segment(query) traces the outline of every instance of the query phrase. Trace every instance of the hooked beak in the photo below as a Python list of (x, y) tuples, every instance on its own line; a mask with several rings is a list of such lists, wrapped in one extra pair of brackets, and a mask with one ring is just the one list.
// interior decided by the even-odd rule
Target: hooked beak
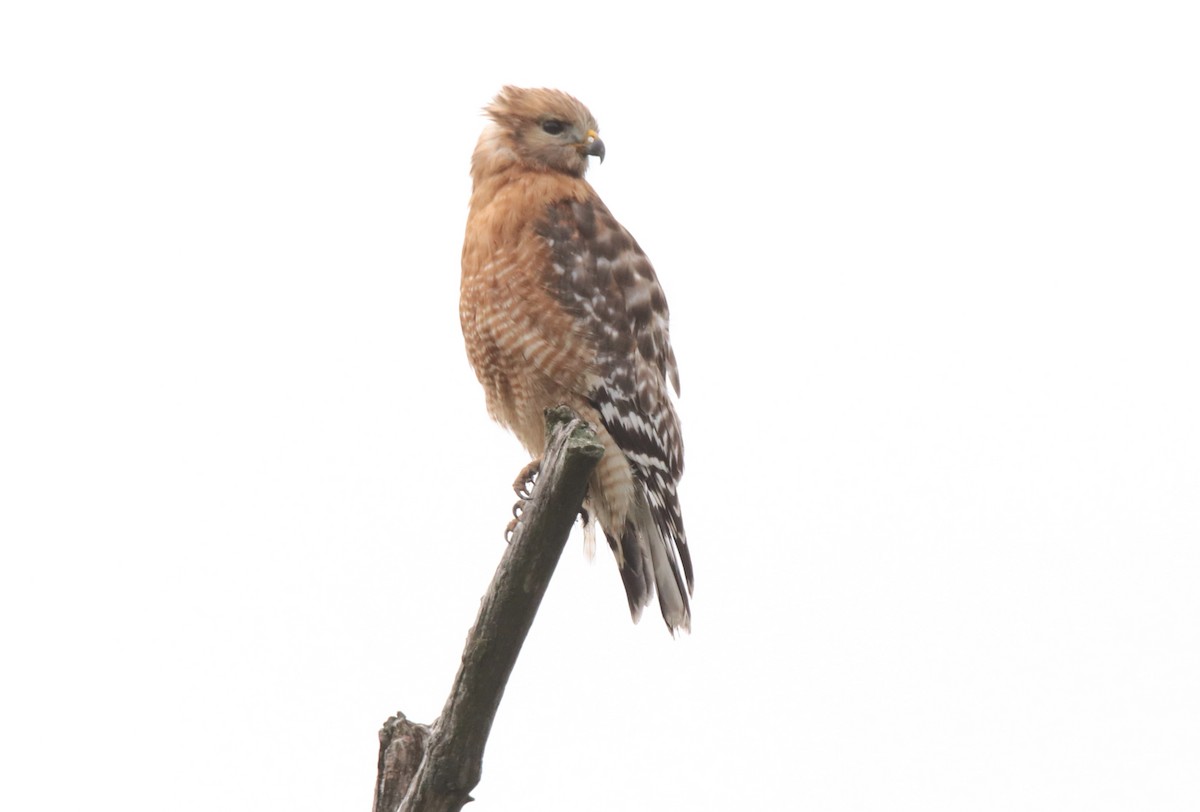
[(599, 158), (602, 164), (605, 156), (605, 147), (603, 142), (598, 136), (595, 130), (588, 130), (584, 153), (589, 156), (594, 156)]

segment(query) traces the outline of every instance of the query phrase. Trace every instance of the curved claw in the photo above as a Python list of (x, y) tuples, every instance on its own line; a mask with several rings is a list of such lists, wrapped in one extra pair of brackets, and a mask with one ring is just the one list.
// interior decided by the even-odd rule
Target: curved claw
[(510, 542), (514, 532), (526, 507), (526, 499), (519, 499), (513, 506), (512, 511), (513, 518), (506, 527), (505, 532), (505, 538), (506, 542)]
[(532, 498), (533, 489), (536, 484), (536, 480), (537, 476), (540, 471), (540, 459), (533, 460), (522, 469), (513, 483), (513, 489), (520, 500), (527, 500)]
[(513, 488), (518, 498), (512, 509), (513, 518), (508, 524), (505, 530), (505, 542), (510, 542), (528, 500), (532, 499), (533, 492), (540, 469), (541, 459), (534, 459), (521, 470), (513, 483)]

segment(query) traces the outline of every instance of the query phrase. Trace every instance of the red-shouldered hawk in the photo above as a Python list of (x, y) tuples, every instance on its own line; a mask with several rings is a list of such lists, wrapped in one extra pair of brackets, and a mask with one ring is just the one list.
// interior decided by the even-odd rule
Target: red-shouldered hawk
[(616, 221), (584, 177), (590, 156), (605, 158), (592, 113), (576, 99), (558, 90), (504, 87), (485, 111), (490, 120), (472, 156), (473, 189), (463, 251), (460, 316), (469, 359), (485, 390), (488, 411), (495, 420), (512, 430), (536, 460), (544, 453), (544, 408), (566, 404), (594, 427), (606, 451), (591, 479), (585, 507), (597, 517), (615, 554), (635, 623), (657, 589), (662, 614), (670, 630), (689, 629), (693, 574), (676, 488), (683, 469), (683, 448), (678, 419), (668, 392), (668, 380), (678, 395), (679, 378), (669, 336), (667, 303), (650, 262), (631, 235)]

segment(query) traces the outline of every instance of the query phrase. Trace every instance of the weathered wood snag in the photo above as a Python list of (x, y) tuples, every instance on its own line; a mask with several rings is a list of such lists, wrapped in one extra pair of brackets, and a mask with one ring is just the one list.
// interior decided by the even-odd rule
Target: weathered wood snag
[(399, 714), (389, 719), (381, 730), (374, 812), (456, 812), (472, 799), (469, 793), (480, 781), (485, 744), (508, 679), (564, 547), (586, 492), (587, 480), (604, 452), (593, 431), (566, 406), (547, 410), (547, 447), (534, 489), (482, 602), (475, 624), (469, 632), (458, 673), (441, 715), (431, 727), (413, 724)]

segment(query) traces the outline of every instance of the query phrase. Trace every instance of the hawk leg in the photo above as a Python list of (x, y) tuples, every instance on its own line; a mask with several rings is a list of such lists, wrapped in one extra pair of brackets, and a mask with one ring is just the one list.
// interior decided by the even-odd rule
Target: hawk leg
[(505, 531), (505, 541), (510, 541), (526, 505), (527, 501), (532, 498), (534, 488), (541, 463), (540, 458), (533, 460), (521, 470), (513, 483), (513, 488), (518, 498), (513, 507), (513, 518), (508, 524)]

